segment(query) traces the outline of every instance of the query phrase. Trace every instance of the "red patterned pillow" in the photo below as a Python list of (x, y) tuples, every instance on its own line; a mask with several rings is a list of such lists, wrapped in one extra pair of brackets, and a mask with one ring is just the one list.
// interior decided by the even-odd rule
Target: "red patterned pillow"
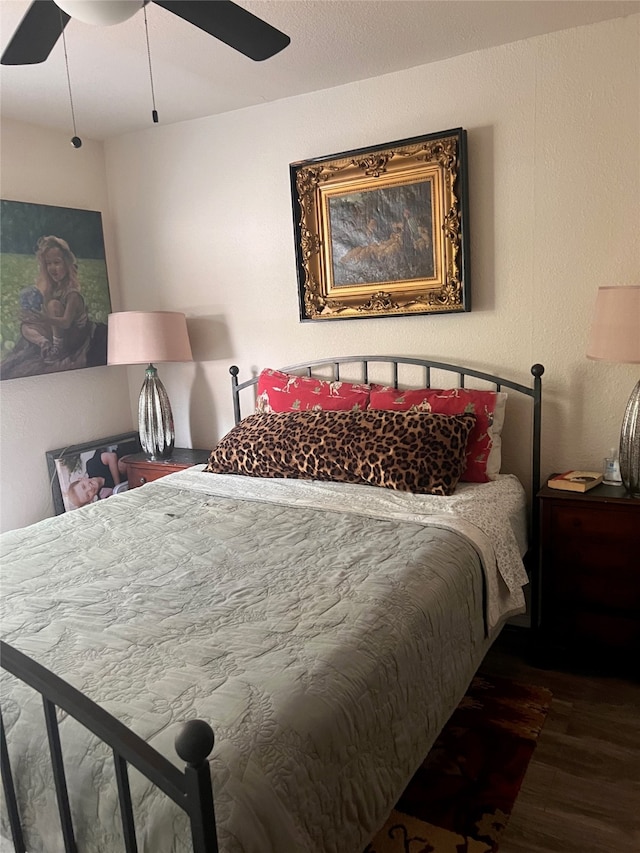
[(355, 384), (347, 382), (330, 381), (287, 374), (273, 369), (265, 369), (259, 374), (257, 390), (256, 412), (261, 413), (285, 412), (311, 410), (329, 410), (338, 411), (367, 409), (369, 400), (370, 386), (365, 384)]
[(466, 456), (466, 467), (459, 480), (469, 482), (485, 482), (495, 479), (500, 472), (501, 458), (501, 433), (504, 421), (507, 393), (461, 388), (444, 390), (436, 389), (424, 389), (400, 390), (390, 387), (372, 386), (369, 405), (371, 409), (402, 411), (427, 411), (444, 414), (473, 413), (477, 418), (468, 440)]

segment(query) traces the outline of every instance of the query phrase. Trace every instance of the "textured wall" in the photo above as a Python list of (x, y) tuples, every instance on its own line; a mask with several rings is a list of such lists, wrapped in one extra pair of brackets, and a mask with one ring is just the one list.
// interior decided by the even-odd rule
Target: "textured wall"
[[(640, 282), (640, 16), (635, 16), (557, 33), (354, 84), (194, 122), (157, 128), (106, 143), (108, 178), (120, 257), (125, 308), (173, 308), (192, 314), (200, 363), (167, 366), (162, 370), (176, 409), (179, 438), (207, 447), (233, 422), (226, 367), (236, 362), (246, 378), (253, 367), (291, 363), (313, 356), (372, 352), (422, 355), (471, 365), (526, 381), (532, 362), (546, 365), (543, 472), (570, 467), (599, 467), (608, 448), (616, 444), (625, 402), (637, 378), (637, 367), (590, 362), (585, 357), (586, 340), (597, 286)], [(458, 126), (468, 128), (473, 312), (459, 315), (301, 324), (298, 318), (288, 163)]]
[[(133, 423), (129, 402), (126, 368), (104, 367), (0, 381), (0, 528), (5, 530), (23, 526), (54, 513), (45, 455), (46, 451), (127, 431)], [(67, 136), (25, 124), (6, 121), (2, 123), (1, 176), (2, 199), (102, 211), (112, 303), (118, 305), (117, 273), (108, 208), (103, 146), (86, 140), (81, 150), (72, 149)]]

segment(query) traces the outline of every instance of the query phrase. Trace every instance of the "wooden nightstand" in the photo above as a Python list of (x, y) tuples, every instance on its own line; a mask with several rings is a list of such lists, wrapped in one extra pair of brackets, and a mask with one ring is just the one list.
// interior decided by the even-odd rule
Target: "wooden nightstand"
[(149, 460), (146, 453), (132, 454), (122, 458), (127, 466), (127, 478), (130, 490), (179, 470), (185, 469), (194, 465), (207, 462), (211, 451), (193, 449), (175, 448), (170, 458), (161, 460)]
[(546, 486), (539, 491), (541, 527), (541, 612), (540, 640), (549, 653), (566, 654), (569, 659), (586, 665), (599, 661), (613, 670), (619, 659), (640, 673), (640, 500), (629, 497), (623, 487), (601, 485), (584, 493), (554, 490)]

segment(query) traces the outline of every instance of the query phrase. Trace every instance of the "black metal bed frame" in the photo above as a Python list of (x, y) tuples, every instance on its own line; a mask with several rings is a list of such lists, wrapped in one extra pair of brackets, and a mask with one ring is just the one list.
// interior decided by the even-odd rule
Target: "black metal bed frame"
[[(43, 705), (65, 853), (77, 853), (56, 714), (56, 707), (72, 716), (112, 749), (121, 815), (125, 853), (137, 853), (135, 824), (128, 777), (128, 765), (133, 766), (185, 811), (190, 821), (194, 853), (218, 853), (214, 806), (208, 757), (213, 747), (214, 737), (211, 727), (204, 721), (192, 720), (185, 723), (175, 742), (176, 753), (186, 764), (184, 772), (176, 768), (170, 761), (101, 707), (56, 675), (5, 642), (0, 642), (0, 666), (41, 694)], [(312, 374), (314, 369), (332, 367), (334, 381), (340, 381), (341, 364), (360, 364), (363, 382), (368, 382), (370, 364), (389, 363), (393, 368), (392, 387), (399, 388), (399, 364), (424, 368), (424, 387), (431, 387), (431, 370), (437, 370), (458, 374), (458, 387), (464, 388), (466, 376), (487, 382), (497, 390), (508, 388), (531, 398), (533, 403), (532, 464), (532, 488), (530, 536), (532, 604), (532, 625), (537, 626), (539, 607), (539, 590), (537, 566), (538, 511), (535, 496), (540, 484), (541, 402), (541, 379), (545, 367), (536, 363), (531, 369), (533, 383), (531, 387), (494, 375), (460, 366), (422, 359), (386, 356), (346, 356), (313, 361), (281, 368), (283, 372)], [(3, 722), (0, 714), (0, 739), (2, 779), (13, 841), (17, 853), (26, 852)], [(238, 382), (239, 367), (231, 366), (234, 414), (236, 423), (241, 419), (240, 392), (257, 384), (258, 376), (242, 383)]]
[[(120, 808), (125, 853), (137, 853), (135, 823), (129, 784), (128, 765), (133, 766), (185, 811), (190, 821), (194, 853), (218, 853), (211, 779), (208, 757), (214, 745), (214, 734), (209, 724), (201, 720), (188, 720), (174, 741), (177, 755), (187, 764), (183, 773), (171, 762), (118, 720), (67, 682), (3, 641), (0, 641), (0, 662), (3, 668), (41, 694), (42, 698), (57, 801), (65, 853), (77, 853), (56, 712), (59, 707), (112, 748)], [(0, 713), (0, 736), (2, 780), (15, 853), (26, 853), (25, 845), (9, 757), (3, 720)]]

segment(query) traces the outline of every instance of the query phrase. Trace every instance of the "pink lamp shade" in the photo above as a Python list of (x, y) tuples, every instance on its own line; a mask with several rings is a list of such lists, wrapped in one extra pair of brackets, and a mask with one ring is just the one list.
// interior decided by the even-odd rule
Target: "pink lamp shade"
[(159, 311), (150, 312), (130, 311), (112, 313), (108, 318), (108, 340), (107, 363), (111, 365), (127, 364), (192, 361), (192, 353), (188, 335), (185, 315), (179, 312)]
[(640, 284), (631, 286), (609, 286), (599, 288), (596, 299), (594, 315), (587, 351), (587, 358), (616, 362), (640, 363)]

